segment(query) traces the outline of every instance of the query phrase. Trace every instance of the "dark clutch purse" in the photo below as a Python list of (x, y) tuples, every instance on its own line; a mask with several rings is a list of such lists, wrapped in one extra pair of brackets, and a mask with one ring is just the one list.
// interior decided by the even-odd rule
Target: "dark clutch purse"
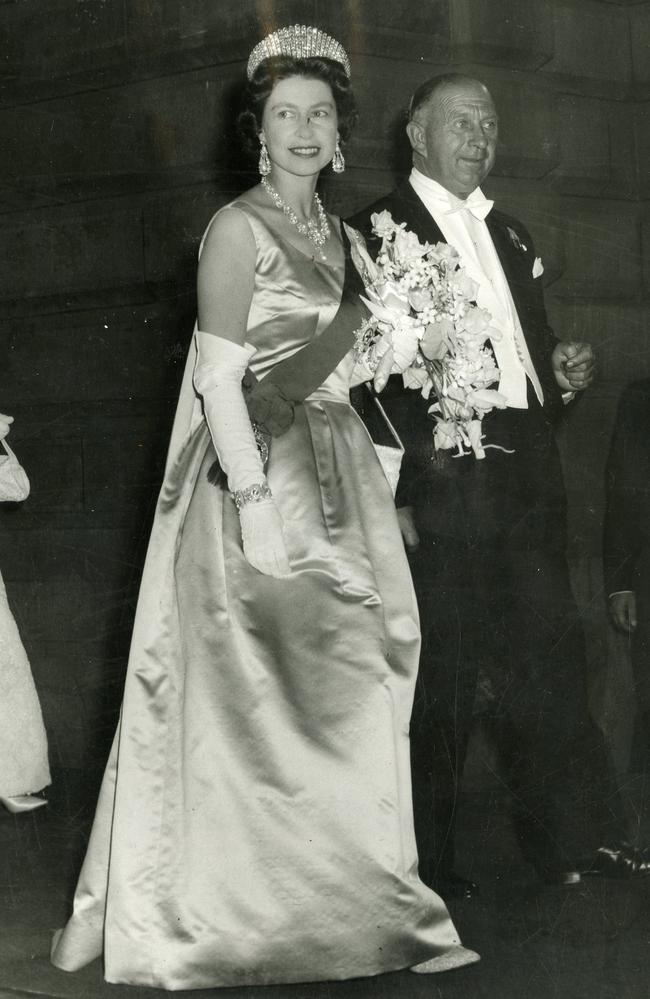
[(19, 502), (24, 500), (28, 497), (30, 490), (29, 478), (8, 443), (3, 439), (0, 443), (7, 455), (0, 456), (0, 502)]

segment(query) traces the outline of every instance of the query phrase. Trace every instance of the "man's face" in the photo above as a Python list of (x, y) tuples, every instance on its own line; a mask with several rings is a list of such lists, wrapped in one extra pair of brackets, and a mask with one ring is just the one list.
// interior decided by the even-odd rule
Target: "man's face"
[(468, 80), (445, 85), (432, 95), (428, 103), (419, 109), (406, 127), (414, 152), (414, 165), (423, 173), (440, 184), (459, 198), (464, 199), (483, 182), (494, 164), (498, 134), (498, 119), (492, 99), (486, 88), (477, 81)]

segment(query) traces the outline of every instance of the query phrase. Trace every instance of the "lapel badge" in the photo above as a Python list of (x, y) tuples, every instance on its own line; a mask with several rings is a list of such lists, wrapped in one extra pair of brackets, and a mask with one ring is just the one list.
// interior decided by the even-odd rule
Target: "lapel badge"
[(521, 251), (526, 252), (527, 248), (522, 242), (515, 230), (508, 226), (506, 228), (510, 239), (514, 246)]

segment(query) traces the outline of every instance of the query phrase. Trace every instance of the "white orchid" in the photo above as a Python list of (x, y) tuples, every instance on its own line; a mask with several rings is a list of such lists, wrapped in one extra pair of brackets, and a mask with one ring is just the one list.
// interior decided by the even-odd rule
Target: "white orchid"
[(410, 317), (402, 316), (396, 324), (392, 332), (392, 345), (394, 357), (394, 365), (400, 374), (413, 365), (418, 352), (424, 329), (418, 321)]
[(409, 316), (411, 311), (408, 295), (402, 292), (398, 284), (391, 280), (366, 288), (366, 297), (360, 296), (375, 317), (383, 322), (391, 323), (395, 315)]
[(438, 418), (433, 433), (435, 447), (439, 450), (450, 450), (461, 445), (457, 424), (454, 421)]
[(454, 293), (460, 298), (467, 302), (475, 301), (478, 291), (478, 285), (463, 269), (459, 268), (448, 276), (449, 283)]
[(482, 388), (469, 392), (467, 401), (476, 411), (482, 415), (488, 414), (493, 408), (504, 409), (507, 405), (507, 398), (495, 389)]
[(450, 339), (454, 331), (454, 326), (452, 321), (447, 317), (442, 317), (427, 325), (422, 340), (421, 349), (425, 357), (430, 360), (442, 360), (448, 352), (449, 348)]
[(474, 419), (469, 422), (466, 429), (469, 444), (477, 458), (482, 460), (485, 456), (485, 451), (482, 445), (483, 436), (482, 429), (482, 421)]
[(390, 212), (385, 210), (379, 213), (373, 213), (371, 216), (371, 222), (374, 233), (382, 239), (388, 239), (396, 232), (398, 228), (394, 221)]
[(428, 288), (415, 287), (410, 290), (408, 294), (408, 301), (412, 308), (417, 312), (421, 312), (432, 307), (436, 301), (432, 293)]
[(424, 398), (428, 398), (432, 387), (432, 381), (425, 367), (409, 366), (403, 373), (403, 380), (405, 388), (420, 390)]
[(432, 247), (427, 243), (422, 244), (414, 233), (408, 230), (402, 229), (397, 229), (394, 235), (394, 241), (393, 245), (396, 258), (408, 264), (411, 261), (424, 257)]

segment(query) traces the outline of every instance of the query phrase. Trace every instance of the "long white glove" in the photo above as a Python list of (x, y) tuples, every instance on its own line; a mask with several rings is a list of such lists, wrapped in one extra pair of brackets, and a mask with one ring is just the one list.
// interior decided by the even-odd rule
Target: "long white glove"
[(263, 468), (241, 387), (242, 378), (254, 350), (250, 345), (243, 346), (212, 334), (196, 331), (197, 359), (194, 374), (194, 388), (202, 396), (205, 416), (215, 449), (239, 511), (244, 554), (250, 564), (264, 574), (279, 577), (289, 575), (290, 569), (282, 528), (282, 521), (265, 479)]

